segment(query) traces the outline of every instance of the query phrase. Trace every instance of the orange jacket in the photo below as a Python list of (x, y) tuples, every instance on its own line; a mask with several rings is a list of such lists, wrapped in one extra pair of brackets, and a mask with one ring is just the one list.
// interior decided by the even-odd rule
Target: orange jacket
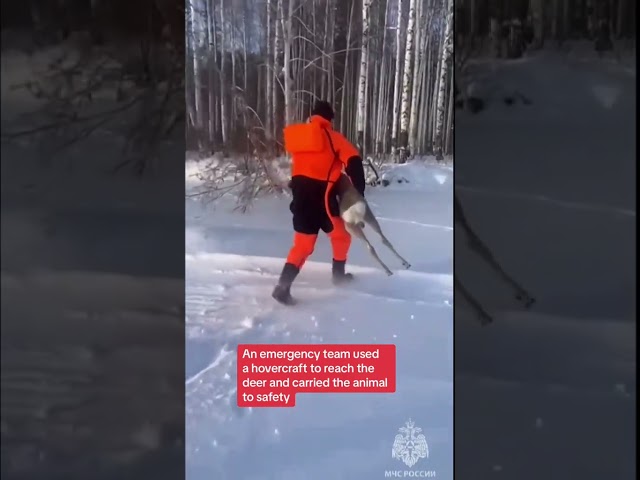
[(348, 165), (349, 160), (355, 157), (360, 158), (358, 150), (341, 134), (333, 130), (330, 122), (322, 117), (314, 114), (308, 123), (288, 125), (284, 130), (284, 149), (292, 156), (291, 177), (303, 176), (322, 181), (336, 182), (344, 168)]

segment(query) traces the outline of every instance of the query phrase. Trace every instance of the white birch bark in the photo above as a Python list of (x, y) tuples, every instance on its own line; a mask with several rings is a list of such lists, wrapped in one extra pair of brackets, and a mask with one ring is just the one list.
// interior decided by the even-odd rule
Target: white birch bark
[(211, 0), (206, 0), (206, 7), (207, 33), (207, 46), (206, 50), (207, 54), (208, 72), (208, 124), (209, 142), (212, 147), (215, 142), (215, 118), (216, 114), (215, 105), (215, 94), (214, 90), (215, 84), (215, 64), (217, 55), (214, 47), (215, 45), (215, 23), (212, 8)]
[(346, 39), (347, 51), (346, 51), (343, 77), (341, 101), (340, 128), (345, 134), (347, 130), (347, 122), (348, 102), (347, 102), (349, 87), (348, 89), (349, 82), (348, 84), (350, 69), (350, 53), (351, 49), (349, 48), (351, 40), (352, 30), (352, 21), (354, 14), (355, 6), (355, 2), (352, 2), (350, 10), (349, 21)]
[[(202, 147), (215, 142), (231, 149), (231, 140), (264, 130), (263, 140), (270, 155), (280, 139), (284, 121), (291, 122), (307, 117), (315, 100), (321, 98), (333, 103), (337, 113), (336, 126), (361, 148), (377, 155), (404, 153), (419, 154), (434, 152), (436, 138), (445, 154), (450, 143), (452, 122), (449, 86), (452, 80), (449, 60), (443, 60), (442, 49), (446, 0), (365, 0), (345, 2), (341, 0), (204, 0), (197, 4), (188, 4), (186, 13), (197, 18), (188, 24), (188, 83), (186, 89), (188, 128), (201, 135)], [(481, 15), (476, 25), (478, 34), (482, 23), (488, 22), (488, 14), (500, 19), (500, 9), (492, 4), (491, 12), (485, 12), (478, 0), (466, 0), (466, 6)], [(563, 25), (564, 2), (558, 2), (559, 26)], [(441, 92), (442, 75), (446, 75), (444, 101)], [(614, 24), (620, 16), (621, 7), (613, 13)], [(531, 0), (531, 8), (537, 7), (542, 0)], [(632, 10), (627, 1), (623, 9)]]
[(402, 49), (401, 35), (402, 15), (402, 8), (403, 0), (397, 0), (398, 5), (397, 12), (396, 39), (396, 59), (394, 81), (393, 112), (392, 129), (392, 155), (396, 155), (396, 149), (398, 145), (398, 123), (400, 110), (400, 106), (399, 102), (400, 98), (400, 80), (402, 69), (401, 57)]
[(383, 146), (386, 135), (385, 129), (387, 116), (385, 107), (388, 102), (387, 88), (388, 88), (387, 82), (388, 74), (387, 68), (388, 62), (386, 44), (389, 7), (389, 1), (385, 0), (384, 28), (381, 47), (381, 63), (380, 74), (376, 76), (377, 80), (379, 77), (377, 93), (377, 104), (376, 108), (377, 114), (377, 121), (375, 131), (375, 140), (376, 138), (375, 152), (379, 154), (383, 154)]
[(280, 13), (284, 42), (284, 62), (283, 66), (284, 88), (285, 125), (293, 122), (294, 114), (294, 110), (293, 93), (291, 71), (291, 53), (293, 37), (292, 26), (292, 22), (294, 7), (294, 0), (289, 0), (289, 5), (288, 12), (285, 16), (283, 9)]
[[(335, 34), (336, 20), (335, 16), (336, 8), (336, 0), (329, 0), (330, 8), (330, 21), (329, 25), (330, 27), (328, 51), (324, 53), (333, 52), (335, 43)], [(336, 95), (335, 84), (336, 80), (333, 60), (329, 60), (328, 96), (327, 101), (333, 104), (336, 100)]]
[(411, 97), (410, 113), (408, 131), (408, 147), (410, 155), (414, 155), (415, 151), (416, 134), (418, 114), (418, 109), (420, 78), (421, 69), (424, 61), (424, 49), (422, 43), (426, 36), (426, 21), (425, 8), (421, 7), (423, 2), (418, 2), (416, 13), (416, 18), (421, 18), (416, 26), (414, 43), (418, 46), (414, 55)]
[(447, 110), (447, 124), (445, 132), (444, 154), (450, 153), (450, 148), (452, 148), (453, 133), (454, 109), (454, 101), (455, 97), (454, 92), (454, 80), (453, 75), (450, 75), (451, 79), (449, 83), (448, 105)]
[(357, 128), (357, 141), (359, 149), (364, 149), (364, 134), (365, 124), (367, 83), (369, 48), (370, 20), (369, 18), (370, 8), (372, 0), (363, 0), (362, 15), (363, 22), (362, 27), (362, 40), (360, 66), (358, 94)]
[(331, 101), (328, 99), (329, 83), (328, 78), (329, 64), (329, 60), (326, 55), (328, 51), (328, 39), (329, 25), (331, 2), (326, 0), (325, 11), (324, 29), (322, 44), (323, 53), (321, 62), (322, 68), (322, 76), (320, 97), (324, 100)]
[(228, 118), (226, 96), (225, 86), (226, 84), (225, 74), (226, 54), (226, 39), (225, 32), (226, 28), (224, 10), (224, 0), (221, 0), (220, 11), (221, 39), (221, 55), (220, 78), (220, 105), (221, 127), (221, 131), (223, 151), (226, 152), (228, 135), (227, 136), (228, 128)]
[(273, 68), (272, 27), (273, 23), (272, 16), (272, 0), (267, 0), (266, 3), (267, 14), (266, 37), (267, 46), (266, 55), (266, 61), (267, 65), (266, 69), (266, 73), (265, 118), (265, 136), (269, 144), (273, 136), (273, 130), (272, 126), (273, 114)]
[(447, 13), (445, 23), (444, 40), (442, 45), (441, 64), (440, 76), (438, 80), (438, 90), (436, 112), (437, 118), (435, 130), (435, 154), (437, 160), (443, 160), (443, 150), (442, 145), (444, 140), (443, 135), (445, 112), (445, 100), (447, 84), (447, 75), (450, 69), (447, 66), (451, 56), (453, 44), (453, 0), (447, 0)]
[(404, 71), (402, 87), (402, 94), (400, 118), (400, 162), (405, 162), (408, 138), (408, 129), (409, 123), (412, 70), (412, 62), (414, 51), (415, 23), (416, 11), (416, 0), (410, 0), (409, 11), (409, 16), (407, 29), (406, 48), (404, 67)]
[(201, 98), (202, 94), (201, 77), (200, 64), (199, 57), (200, 51), (197, 39), (198, 37), (195, 25), (197, 20), (197, 14), (194, 4), (194, 0), (190, 0), (191, 26), (191, 31), (193, 42), (193, 57), (194, 95), (195, 125), (199, 133), (203, 125), (202, 99)]
[(273, 58), (273, 91), (272, 89), (273, 126), (274, 138), (278, 138), (278, 130), (280, 126), (279, 97), (282, 90), (279, 80), (281, 73), (281, 68), (280, 61), (282, 50), (282, 32), (281, 23), (277, 19), (283, 10), (283, 4), (282, 0), (278, 0), (276, 12), (276, 18), (274, 23), (275, 35)]

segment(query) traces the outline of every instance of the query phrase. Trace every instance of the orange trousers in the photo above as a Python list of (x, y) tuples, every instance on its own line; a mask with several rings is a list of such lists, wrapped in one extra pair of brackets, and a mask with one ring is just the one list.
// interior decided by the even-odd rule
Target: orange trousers
[[(289, 253), (286, 262), (294, 265), (300, 269), (313, 252), (316, 244), (318, 234), (307, 234), (294, 232), (293, 245)], [(345, 229), (344, 221), (339, 217), (331, 217), (331, 221), (333, 225), (332, 231), (328, 233), (332, 248), (333, 260), (340, 261), (346, 261), (351, 242), (351, 236)]]

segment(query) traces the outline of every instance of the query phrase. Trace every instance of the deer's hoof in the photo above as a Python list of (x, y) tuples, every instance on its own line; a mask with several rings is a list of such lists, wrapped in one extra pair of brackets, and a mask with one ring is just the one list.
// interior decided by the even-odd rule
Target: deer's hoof
[(529, 294), (523, 293), (525, 294), (520, 294), (516, 295), (516, 299), (521, 302), (523, 303), (524, 307), (528, 309), (529, 308), (536, 302), (535, 298), (528, 295)]

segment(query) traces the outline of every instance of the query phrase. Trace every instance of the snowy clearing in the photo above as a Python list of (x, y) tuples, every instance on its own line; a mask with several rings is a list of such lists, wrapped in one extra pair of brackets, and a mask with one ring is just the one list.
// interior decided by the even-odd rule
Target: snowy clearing
[[(349, 263), (358, 280), (341, 290), (330, 284), (330, 242), (321, 234), (315, 253), (303, 269), (291, 292), (301, 303), (292, 309), (279, 305), (270, 296), (293, 238), (287, 196), (261, 198), (247, 215), (231, 213), (232, 198), (207, 206), (192, 198), (186, 201), (186, 325), (187, 331), (186, 413), (187, 473), (189, 479), (354, 479), (384, 478), (386, 470), (407, 470), (403, 463), (390, 455), (396, 433), (410, 418), (424, 431), (431, 454), (412, 468), (437, 472), (437, 478), (453, 479), (453, 439), (452, 206), (452, 167), (417, 163), (398, 167), (413, 182), (369, 189), (367, 195), (384, 231), (400, 253), (412, 263), (412, 270), (404, 270), (374, 235), (369, 235), (382, 257), (396, 273), (388, 278), (360, 243), (353, 242)], [(347, 394), (299, 395), (293, 409), (240, 409), (235, 406), (236, 345), (244, 343), (391, 343), (397, 344), (397, 392), (393, 394)], [(193, 163), (187, 165), (187, 177), (199, 167)], [(198, 188), (192, 177), (187, 179), (188, 188)]]
[[(183, 139), (167, 143), (162, 159), (155, 162), (146, 178), (135, 178), (126, 172), (113, 174), (113, 167), (121, 162), (123, 139), (116, 120), (110, 125), (55, 157), (38, 142), (42, 137), (2, 143), (1, 183), (2, 333), (2, 476), (9, 478), (158, 478), (158, 468), (171, 479), (182, 473), (182, 441), (184, 368), (182, 362), (184, 324), (183, 189), (181, 184)], [(31, 61), (18, 55), (2, 56), (2, 134), (25, 127), (22, 115), (39, 107), (28, 94), (9, 88), (33, 75)]]
[(490, 103), (487, 110), (475, 116), (460, 111), (456, 116), (456, 186), (470, 222), (490, 246), (505, 268), (525, 285), (538, 300), (530, 313), (511, 312), (502, 288), (466, 258), (456, 243), (456, 273), (497, 316), (494, 325), (479, 332), (464, 321), (466, 312), (456, 307), (455, 353), (456, 443), (456, 478), (479, 480), (501, 478), (525, 480), (635, 478), (636, 323), (635, 246), (636, 239), (635, 68), (630, 76), (629, 65), (560, 55), (550, 51), (511, 62), (480, 62), (472, 68), (477, 79), (498, 89), (515, 88), (533, 100), (530, 106)]

